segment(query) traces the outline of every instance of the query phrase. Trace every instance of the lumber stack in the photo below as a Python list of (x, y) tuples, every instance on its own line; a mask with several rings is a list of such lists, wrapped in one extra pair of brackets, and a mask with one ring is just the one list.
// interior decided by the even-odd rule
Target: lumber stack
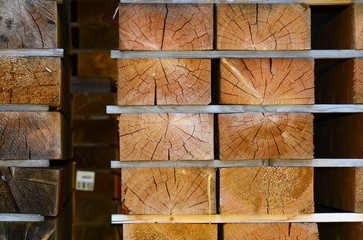
[[(357, 104), (360, 100), (360, 58), (352, 58), (338, 51), (327, 57), (322, 49), (346, 49), (339, 43), (352, 37), (348, 49), (359, 49), (359, 15), (361, 3), (327, 9), (332, 6), (312, 6), (295, 3), (233, 3), (229, 4), (193, 3), (174, 4), (169, 1), (157, 4), (140, 1), (124, 4), (121, 0), (119, 16), (119, 51), (113, 51), (113, 57), (118, 58), (118, 104), (111, 113), (121, 113), (119, 119), (122, 213), (124, 239), (146, 239), (152, 237), (173, 236), (180, 223), (186, 224), (186, 231), (178, 230), (181, 239), (193, 239), (192, 230), (197, 222), (202, 224), (198, 230), (202, 239), (293, 239), (297, 238), (318, 239), (318, 220), (301, 220), (297, 222), (290, 219), (320, 216), (315, 208), (315, 203), (346, 211), (360, 212), (361, 203), (360, 171), (356, 168), (316, 168), (315, 158), (328, 158), (325, 166), (339, 166), (337, 158), (361, 158), (361, 135), (359, 130), (362, 122), (361, 108), (354, 114), (345, 109), (345, 104)], [(349, 228), (358, 229), (361, 223), (344, 225), (340, 223), (334, 236), (349, 236)], [(328, 239), (329, 224), (319, 224), (323, 238)], [(332, 39), (336, 28), (345, 32)], [(186, 168), (175, 167), (183, 161), (189, 164)], [(332, 102), (335, 107), (315, 105)], [(217, 169), (210, 168), (211, 163), (221, 167)], [(226, 221), (237, 215), (239, 220)], [(242, 162), (246, 164), (241, 167), (233, 166)], [(216, 223), (221, 223), (217, 230), (213, 229)], [(343, 221), (337, 217), (328, 221)], [(350, 27), (341, 27), (346, 21)], [(344, 20), (336, 20), (342, 14)], [(209, 228), (203, 226), (210, 223)]]
[(118, 47), (118, 34), (117, 19), (113, 19), (114, 12), (118, 4), (117, 0), (94, 0), (90, 1), (73, 1), (71, 7), (72, 17), (70, 21), (70, 31), (72, 35), (71, 52), (73, 61), (71, 89), (72, 99), (72, 121), (74, 130), (73, 141), (74, 158), (76, 163), (76, 179), (75, 206), (73, 226), (73, 239), (93, 239), (97, 240), (106, 239), (120, 239), (118, 227), (109, 224), (109, 218), (118, 206), (119, 200), (119, 174), (110, 170), (109, 164), (110, 160), (118, 159), (117, 121), (115, 117), (106, 115), (105, 106), (116, 103), (115, 82), (117, 75), (117, 62), (110, 59), (109, 50)]
[[(1, 239), (29, 239), (30, 235), (42, 238), (49, 237), (53, 239), (69, 239), (71, 227), (70, 225), (72, 204), (70, 198), (73, 187), (73, 165), (70, 161), (68, 113), (68, 86), (62, 59), (63, 51), (56, 48), (61, 46), (61, 38), (57, 33), (61, 26), (58, 21), (57, 1), (12, 1), (2, 0), (0, 14), (0, 133), (0, 172), (1, 176), (0, 187), (0, 214), (6, 214), (15, 220), (9, 222), (6, 217), (1, 219), (0, 230)], [(44, 221), (27, 222), (33, 216), (40, 216)]]

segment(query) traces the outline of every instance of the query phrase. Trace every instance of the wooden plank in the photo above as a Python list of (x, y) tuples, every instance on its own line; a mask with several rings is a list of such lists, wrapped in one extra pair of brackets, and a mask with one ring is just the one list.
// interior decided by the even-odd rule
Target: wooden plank
[(119, 119), (120, 147), (120, 160), (173, 160), (184, 159), (189, 160), (193, 159), (198, 160), (204, 160), (213, 159), (214, 150), (213, 127), (213, 115), (209, 114), (154, 114), (152, 115), (142, 114), (136, 115), (121, 115)]
[(151, 161), (111, 161), (111, 168), (150, 168), (154, 167), (161, 168), (222, 168), (245, 167), (260, 167), (264, 166), (277, 167), (316, 167), (314, 168), (323, 167), (363, 167), (363, 159), (351, 159), (333, 158), (331, 159), (320, 159), (302, 160), (298, 159), (268, 160), (260, 160), (256, 159), (250, 160), (231, 160), (227, 161), (215, 160), (204, 160), (200, 161), (196, 160), (163, 161), (164, 160), (159, 161), (155, 160)]
[(222, 58), (220, 62), (220, 104), (259, 104), (263, 105), (268, 104), (314, 104), (314, 61), (310, 59), (232, 59)]
[(55, 107), (61, 107), (64, 95), (61, 77), (61, 62), (60, 58), (43, 58), (37, 57), (25, 58), (3, 57), (0, 60), (0, 104), (38, 104), (49, 105)]
[(310, 34), (311, 30), (310, 23), (310, 7), (298, 4), (245, 4), (241, 5), (237, 4), (221, 4), (217, 6), (217, 49), (222, 50), (304, 50), (311, 49), (310, 42)]
[(238, 239), (242, 240), (255, 239), (261, 239), (268, 240), (283, 239), (290, 240), (302, 238), (303, 239), (318, 240), (319, 238), (318, 228), (317, 224), (311, 223), (271, 223), (269, 224), (227, 224), (223, 225), (223, 239), (227, 240)]
[(61, 133), (67, 128), (63, 116), (58, 112), (0, 112), (0, 130), (1, 134), (0, 139), (0, 144), (1, 148), (0, 155), (0, 160), (18, 160), (41, 159), (63, 159), (68, 157), (66, 146), (68, 145), (65, 143), (66, 135)]
[(57, 48), (57, 3), (54, 1), (22, 1), (2, 0), (0, 10), (0, 30), (1, 34), (0, 39), (0, 48)]
[(225, 51), (221, 50), (201, 51), (127, 51), (111, 50), (111, 58), (115, 59), (118, 58), (206, 58), (210, 59), (227, 58), (302, 58), (325, 59), (338, 59), (363, 58), (363, 50), (312, 50), (306, 51), (300, 50), (288, 51), (290, 50), (282, 51), (271, 51), (267, 50), (259, 51), (254, 50), (238, 51)]
[(203, 240), (218, 240), (217, 225), (213, 224), (150, 224), (128, 224), (123, 227), (123, 240), (149, 239), (153, 237), (155, 238), (157, 237), (160, 239), (167, 238), (177, 240), (196, 240), (194, 239)]
[(63, 57), (64, 51), (63, 49), (0, 49), (0, 57)]
[(44, 221), (44, 217), (40, 215), (36, 214), (28, 214), (10, 213), (0, 213), (0, 222), (40, 222)]
[(285, 3), (289, 4), (294, 3), (302, 3), (312, 5), (334, 5), (345, 4), (343, 5), (359, 2), (359, 0), (252, 0), (218, 0), (120, 0), (121, 3), (162, 3), (166, 4), (173, 3), (223, 3), (268, 3)]
[(115, 80), (109, 77), (80, 77), (76, 76), (78, 77), (72, 77), (71, 81), (72, 85), (71, 88), (71, 92), (74, 94), (102, 94), (114, 92), (114, 90)]
[(72, 108), (72, 115), (74, 119), (82, 118), (89, 118), (97, 116), (101, 117), (102, 116), (106, 115), (106, 105), (111, 104), (116, 104), (116, 93), (73, 93)]
[(232, 168), (220, 170), (220, 214), (224, 215), (233, 214), (299, 214), (314, 213), (313, 184), (313, 168), (298, 168), (276, 167), (252, 167), (250, 168)]
[(132, 59), (130, 60), (118, 59), (118, 105), (178, 105), (183, 104), (188, 105), (211, 104), (211, 61), (207, 59)]
[(0, 160), (0, 167), (49, 167), (50, 165), (50, 161), (48, 160)]
[(216, 173), (214, 169), (185, 169), (181, 168), (165, 169), (149, 168), (151, 169), (121, 169), (121, 190), (122, 212), (126, 214), (166, 214), (170, 215), (177, 214), (212, 214), (216, 213), (216, 192), (215, 185)]
[(71, 182), (64, 177), (72, 177), (72, 170), (70, 166), (63, 166), (65, 167), (51, 168), (20, 168), (16, 167), (4, 168), (0, 168), (1, 177), (0, 190), (2, 197), (0, 203), (0, 208), (3, 213), (9, 212), (10, 213), (15, 212), (27, 214), (39, 214), (45, 216), (57, 216), (62, 209), (66, 199), (68, 198), (72, 189)]
[(27, 240), (34, 239), (44, 239), (65, 240), (69, 239), (71, 228), (71, 218), (72, 204), (68, 203), (66, 209), (57, 217), (41, 217), (42, 221), (35, 222), (20, 220), (12, 222), (0, 222), (0, 239), (23, 239)]
[(252, 113), (243, 113), (241, 114), (222, 114), (218, 116), (219, 144), (219, 159), (224, 160), (253, 159), (312, 159), (314, 150), (313, 137), (313, 114), (286, 114)]
[(45, 105), (38, 105), (16, 104), (0, 104), (0, 112), (19, 111), (29, 111), (40, 112), (49, 111), (49, 106)]
[(213, 48), (213, 6), (209, 4), (187, 4), (183, 5), (171, 4), (120, 4), (119, 13), (119, 25), (120, 29), (119, 36), (119, 49), (126, 50), (209, 50)]
[(200, 223), (255, 223), (320, 223), (336, 222), (340, 223), (347, 222), (363, 222), (363, 214), (351, 213), (316, 213), (314, 214), (277, 214), (273, 215), (259, 214), (242, 214), (220, 215), (172, 215), (167, 214), (163, 215), (154, 215), (150, 214), (144, 215), (134, 215), (112, 214), (112, 224), (134, 224), (157, 223), (183, 223), (187, 224)]
[(134, 114), (169, 113), (179, 113), (188, 114), (196, 113), (204, 114), (213, 113), (217, 114), (230, 113), (249, 113), (253, 112), (268, 113), (359, 113), (363, 112), (363, 106), (356, 104), (316, 104), (314, 105), (219, 105), (197, 106), (116, 106), (112, 105), (106, 107), (107, 114)]

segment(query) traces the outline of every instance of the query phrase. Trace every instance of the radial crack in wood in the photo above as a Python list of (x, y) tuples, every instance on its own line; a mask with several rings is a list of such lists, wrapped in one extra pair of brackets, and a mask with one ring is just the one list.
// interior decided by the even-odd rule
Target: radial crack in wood
[(0, 3), (0, 48), (56, 48), (57, 42), (57, 31), (56, 27), (57, 17), (57, 1), (35, 0), (2, 0)]
[(292, 223), (273, 223), (269, 224), (225, 224), (223, 227), (223, 232), (224, 240), (248, 240), (252, 239), (267, 240), (294, 240), (299, 239), (318, 240), (318, 228), (317, 224), (313, 223), (306, 224)]
[(220, 103), (225, 104), (314, 104), (314, 61), (306, 59), (232, 59), (222, 58), (220, 65)]
[(65, 157), (65, 144), (63, 141), (62, 137), (65, 138), (64, 131), (65, 124), (62, 115), (58, 112), (0, 112), (0, 160), (16, 160), (39, 159), (63, 159)]
[(180, 159), (185, 160), (206, 160), (213, 159), (214, 155), (213, 134), (213, 114), (131, 114), (129, 115), (121, 115), (119, 119), (120, 121), (119, 129), (120, 135), (120, 160), (176, 160)]
[(217, 49), (222, 50), (299, 50), (310, 49), (310, 8), (305, 5), (295, 4), (221, 4), (217, 6)]
[(119, 33), (120, 42), (119, 46), (121, 50), (208, 50), (212, 49), (213, 37), (213, 5), (209, 4), (120, 4), (120, 19), (119, 23), (120, 29), (120, 35)]
[(283, 214), (314, 213), (313, 186), (313, 168), (298, 168), (276, 167), (249, 167), (247, 168), (242, 168), (220, 169), (220, 210), (221, 214)]
[(122, 169), (121, 175), (122, 211), (126, 214), (213, 214), (216, 212), (215, 189), (215, 169), (192, 169), (172, 168), (168, 169), (154, 168), (148, 169)]
[(126, 240), (152, 239), (162, 239), (185, 240), (196, 240), (194, 239), (203, 240), (217, 240), (217, 225), (213, 224), (128, 224), (123, 226), (123, 239)]
[(0, 104), (41, 104), (59, 107), (61, 104), (62, 91), (61, 90), (61, 63), (60, 58), (42, 58), (38, 57), (26, 58), (22, 58), (2, 57), (0, 60)]
[(118, 60), (119, 79), (118, 84), (118, 105), (187, 105), (210, 104), (211, 100), (211, 61), (200, 59), (133, 59), (131, 60)]
[(313, 114), (294, 113), (290, 114), (276, 113), (242, 113), (240, 114), (220, 114), (218, 118), (219, 124), (219, 145), (220, 159), (223, 160), (256, 159), (312, 159), (314, 147), (313, 142)]

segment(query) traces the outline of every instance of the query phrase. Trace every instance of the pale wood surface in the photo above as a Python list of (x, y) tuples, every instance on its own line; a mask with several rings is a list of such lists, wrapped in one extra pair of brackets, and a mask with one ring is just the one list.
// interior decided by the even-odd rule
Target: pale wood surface
[(42, 216), (38, 214), (28, 214), (10, 213), (1, 213), (0, 216), (0, 221), (1, 223), (10, 222), (40, 222), (44, 221), (44, 216)]
[[(354, 48), (357, 49), (363, 49), (363, 40), (362, 42), (363, 36), (363, 4), (355, 4), (354, 6), (353, 4), (354, 12), (354, 16), (353, 20), (354, 28), (353, 36), (354, 40)], [(361, 3), (363, 2), (361, 1), (360, 1)]]
[(106, 110), (108, 114), (122, 114), (155, 113), (199, 113), (203, 114), (210, 113), (217, 113), (221, 114), (226, 113), (246, 113), (250, 112), (277, 113), (363, 113), (363, 106), (358, 104), (316, 104), (314, 105), (230, 105), (188, 106), (115, 106), (113, 105), (107, 106), (107, 110)]
[(41, 104), (59, 107), (61, 104), (62, 91), (61, 70), (61, 63), (60, 58), (24, 58), (2, 57), (0, 60), (0, 104)]
[(225, 224), (223, 227), (223, 240), (233, 240), (237, 239), (242, 240), (258, 239), (269, 240), (293, 240), (300, 239), (319, 240), (318, 228), (317, 224), (312, 223), (304, 224), (297, 224), (287, 223), (283, 224), (279, 223), (272, 223), (268, 224)]
[(64, 50), (62, 49), (0, 49), (0, 57), (63, 57)]
[(211, 61), (206, 59), (136, 59), (126, 60), (120, 59), (118, 62), (118, 105), (175, 105), (184, 104), (188, 105), (209, 104), (211, 101)]
[(152, 238), (157, 239), (162, 239), (185, 240), (196, 240), (194, 239), (203, 240), (217, 240), (217, 225), (205, 224), (134, 224), (130, 224), (123, 226), (123, 240), (133, 240), (148, 239)]
[(213, 141), (213, 115), (209, 114), (141, 114), (137, 115), (121, 115), (119, 119), (120, 147), (120, 160), (176, 160), (181, 159), (192, 160), (204, 160), (213, 159), (214, 150)]
[(275, 167), (255, 167), (253, 168), (233, 168), (220, 170), (220, 214), (287, 214), (314, 213), (313, 185), (313, 168), (297, 168)]
[(119, 38), (120, 42), (119, 48), (125, 50), (205, 50), (212, 49), (213, 37), (213, 6), (209, 4), (191, 4), (187, 5), (167, 4), (121, 4), (119, 12), (120, 20), (119, 24), (120, 28)]
[(0, 160), (0, 167), (49, 167), (50, 165), (50, 161), (48, 160)]
[(259, 113), (242, 113), (240, 114), (222, 114), (218, 116), (219, 126), (219, 153), (221, 160), (256, 159), (312, 159), (314, 150), (313, 137), (313, 114), (281, 114)]
[(232, 4), (222, 4), (217, 6), (217, 49), (226, 50), (299, 50), (310, 49), (310, 7), (297, 4), (286, 5), (282, 4), (248, 4), (244, 5)]
[(220, 215), (172, 215), (174, 216), (166, 215), (134, 215), (112, 214), (112, 224), (130, 224), (159, 223), (185, 223), (189, 224), (194, 223), (279, 223), (330, 223), (361, 222), (363, 221), (363, 214), (351, 213), (317, 213), (313, 214), (277, 214), (273, 215), (257, 214), (242, 214)]
[(45, 159), (63, 159), (65, 157), (65, 145), (62, 141), (66, 138), (62, 133), (65, 127), (64, 119), (59, 112), (0, 112), (0, 130), (1, 134), (0, 139), (0, 159), (5, 160), (12, 160)]
[(314, 104), (314, 61), (306, 59), (232, 59), (222, 58), (220, 65), (220, 103), (223, 104)]
[(171, 168), (175, 167), (182, 168), (222, 168), (245, 167), (260, 167), (264, 166), (277, 167), (334, 167), (363, 167), (363, 159), (358, 159), (348, 158), (344, 159), (340, 158), (322, 159), (318, 158), (318, 159), (303, 160), (299, 159), (292, 159), (260, 160), (256, 159), (252, 160), (231, 160), (227, 161), (215, 160), (204, 160), (200, 161), (196, 160), (167, 161), (160, 161), (156, 160), (150, 161), (111, 161), (111, 168), (149, 168), (153, 167), (162, 168)]
[(57, 19), (57, 1), (52, 1), (36, 0), (24, 1), (2, 0), (0, 3), (0, 48), (56, 48), (57, 42), (57, 25), (56, 27)]
[(363, 58), (363, 50), (310, 50), (306, 51), (302, 50), (287, 50), (275, 51), (267, 50), (259, 51), (257, 50), (229, 51), (218, 50), (204, 51), (136, 51), (127, 51), (111, 50), (111, 58), (207, 58), (216, 59), (225, 57), (226, 58), (303, 58), (326, 59), (338, 59)]
[(180, 168), (164, 169), (150, 168), (152, 169), (122, 169), (121, 176), (121, 188), (122, 212), (128, 214), (166, 214), (170, 215), (179, 214), (213, 214), (216, 212), (215, 175), (215, 169), (184, 169)]

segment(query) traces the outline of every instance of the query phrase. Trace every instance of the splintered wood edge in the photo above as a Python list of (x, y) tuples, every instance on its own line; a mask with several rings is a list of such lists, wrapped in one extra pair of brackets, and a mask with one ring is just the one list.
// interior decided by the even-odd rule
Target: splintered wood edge
[(109, 105), (106, 110), (107, 114), (138, 114), (161, 113), (189, 113), (202, 114), (213, 113), (217, 114), (230, 113), (262, 112), (267, 113), (363, 113), (363, 105), (353, 104), (316, 104), (314, 105), (214, 105), (174, 106), (123, 106)]
[(49, 106), (45, 105), (36, 105), (18, 104), (0, 104), (0, 112), (5, 111), (38, 111), (40, 112), (49, 111)]
[(120, 0), (120, 3), (162, 3), (166, 4), (177, 3), (300, 3), (314, 5), (318, 5), (345, 4), (349, 4), (357, 2), (361, 2), (358, 0), (359, 1), (353, 0)]
[(266, 166), (271, 167), (363, 167), (363, 159), (318, 159), (306, 160), (293, 159), (289, 160), (236, 160), (232, 161), (210, 160), (201, 160), (203, 161), (194, 160), (163, 161), (162, 160), (156, 161), (155, 160), (149, 161), (111, 161), (111, 168), (156, 168), (223, 168), (248, 167), (262, 167)]
[(0, 57), (63, 57), (64, 51), (63, 49), (1, 49), (0, 52)]
[(30, 167), (28, 168), (37, 167), (49, 167), (50, 165), (50, 161), (48, 160), (1, 160), (0, 163), (0, 167)]
[(0, 213), (0, 222), (42, 222), (44, 221), (44, 217), (40, 215), (34, 214), (12, 214)]
[(249, 215), (181, 215), (135, 215), (113, 214), (112, 217), (112, 224), (130, 224), (153, 223), (169, 224), (172, 223), (195, 224), (202, 223), (209, 223), (213, 224), (224, 223), (309, 223), (348, 222), (363, 222), (363, 214), (353, 213), (319, 213), (315, 214), (292, 214), (268, 215), (264, 214), (256, 215), (253, 214)]
[(247, 51), (233, 50), (225, 51), (221, 50), (203, 51), (134, 51), (129, 51), (111, 50), (111, 58), (114, 59), (142, 58), (205, 58), (209, 59), (228, 58), (299, 58), (322, 59), (336, 59), (359, 58), (363, 57), (363, 50), (294, 50), (290, 51), (284, 50), (275, 51), (265, 50), (261, 51), (257, 50)]

